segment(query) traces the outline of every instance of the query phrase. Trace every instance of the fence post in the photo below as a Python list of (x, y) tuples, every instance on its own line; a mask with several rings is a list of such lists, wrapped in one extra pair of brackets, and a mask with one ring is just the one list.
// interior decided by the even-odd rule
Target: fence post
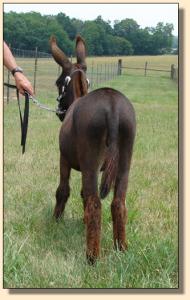
[(102, 84), (103, 79), (102, 81), (103, 74), (102, 76), (103, 71), (102, 64), (100, 66), (100, 81)]
[(93, 89), (94, 85), (94, 63), (92, 60), (91, 71), (91, 91)]
[(97, 72), (96, 82), (96, 86), (100, 85), (99, 84), (99, 65), (97, 64), (96, 72)]
[(117, 75), (121, 75), (122, 73), (122, 59), (119, 59), (118, 62), (118, 66)]
[(174, 79), (175, 69), (175, 65), (173, 63), (171, 66), (171, 79)]
[(105, 62), (104, 70), (105, 74), (104, 81), (107, 81), (107, 64)]
[(34, 74), (34, 94), (36, 91), (36, 81), (37, 71), (37, 67), (38, 53), (38, 49), (36, 46), (35, 51), (35, 59)]
[(118, 77), (117, 76), (118, 70), (118, 63), (116, 61), (114, 66), (115, 68), (114, 73), (115, 71), (114, 78)]
[(147, 73), (147, 66), (148, 62), (146, 60), (145, 64), (144, 75), (145, 77)]

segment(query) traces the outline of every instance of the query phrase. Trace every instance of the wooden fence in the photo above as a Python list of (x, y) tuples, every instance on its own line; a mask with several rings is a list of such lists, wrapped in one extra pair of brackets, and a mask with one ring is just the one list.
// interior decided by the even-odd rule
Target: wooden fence
[[(53, 85), (57, 78), (61, 73), (62, 70), (60, 66), (55, 63), (51, 55), (46, 54), (48, 53), (38, 52), (37, 48), (33, 51), (22, 50), (11, 48), (13, 54), (16, 58), (17, 62), (24, 70), (24, 72), (33, 85), (34, 91), (37, 96), (40, 90), (43, 90), (42, 86), (44, 85), (43, 81), (45, 80), (47, 85), (51, 88), (53, 88)], [(113, 79), (120, 74), (120, 67), (119, 62), (115, 61), (116, 62), (104, 62), (104, 63), (92, 61), (92, 63), (88, 64), (87, 72), (87, 76), (90, 82), (90, 91), (94, 89), (108, 81)], [(14, 84), (14, 79), (10, 76), (10, 72), (5, 69), (4, 70), (4, 81), (10, 84)], [(8, 103), (12, 93), (8, 87), (4, 91), (4, 97), (6, 93), (6, 99)], [(72, 55), (70, 58), (71, 62), (73, 60)]]
[(90, 90), (92, 90), (103, 84), (108, 81), (112, 80), (118, 76), (118, 71), (119, 69), (118, 62), (103, 63), (99, 63), (95, 64), (93, 61), (89, 66), (88, 64), (87, 72), (87, 76), (90, 82)]
[[(166, 69), (159, 68), (159, 66), (157, 66), (157, 68), (148, 67), (148, 63), (147, 60), (144, 64), (144, 67), (135, 67), (127, 66), (125, 63), (124, 65), (121, 59), (118, 62), (118, 69), (120, 69), (119, 75), (123, 74), (122, 70), (138, 70), (142, 71), (141, 75), (144, 74), (144, 76), (147, 76), (149, 72), (150, 75), (150, 70), (152, 75), (152, 72), (159, 72), (168, 74), (172, 80), (178, 80), (178, 67), (177, 69), (173, 63), (170, 68)], [(125, 75), (127, 75), (127, 72), (125, 72)]]
[[(178, 81), (178, 69), (172, 64), (170, 68), (159, 68), (157, 65), (154, 69), (146, 60), (143, 66), (140, 67), (136, 66), (131, 66), (129, 65), (121, 59), (114, 62), (96, 63), (93, 60), (91, 64), (88, 64), (87, 72), (87, 76), (90, 82), (90, 90), (94, 89), (110, 80), (112, 80), (121, 75), (128, 75), (130, 70), (135, 71), (134, 75), (140, 74), (142, 76), (151, 76), (152, 72), (168, 74), (172, 80)], [(37, 48), (34, 51), (30, 50), (24, 50), (16, 49), (12, 48), (13, 55), (17, 57), (18, 65), (20, 60), (21, 65), (24, 69), (27, 76), (32, 83), (36, 94), (42, 89), (43, 81), (44, 80), (48, 81), (48, 86), (53, 87), (52, 83), (53, 84), (58, 76), (61, 74), (61, 67), (56, 65), (53, 60), (51, 54), (39, 52)], [(4, 81), (8, 83), (14, 83), (9, 71), (6, 70), (4, 73)], [(9, 88), (7, 88), (6, 93), (6, 99), (9, 103), (10, 93)], [(72, 60), (72, 56), (70, 59)]]
[(171, 79), (177, 81), (178, 81), (178, 68), (174, 66), (176, 65), (172, 64), (171, 67)]

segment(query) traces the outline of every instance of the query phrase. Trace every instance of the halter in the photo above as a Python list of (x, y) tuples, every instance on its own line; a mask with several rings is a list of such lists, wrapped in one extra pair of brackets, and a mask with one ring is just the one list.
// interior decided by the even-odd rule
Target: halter
[[(80, 72), (86, 75), (86, 74), (83, 70), (79, 69), (77, 69), (72, 72), (71, 72), (70, 76), (66, 76), (64, 82), (63, 86), (62, 87), (62, 93), (57, 97), (58, 107), (59, 111), (64, 111), (62, 112), (66, 113), (66, 110), (63, 110), (63, 102), (67, 92), (67, 88), (69, 84), (72, 79), (73, 74), (77, 72)], [(88, 89), (90, 85), (89, 79), (87, 77), (86, 80), (88, 85)]]

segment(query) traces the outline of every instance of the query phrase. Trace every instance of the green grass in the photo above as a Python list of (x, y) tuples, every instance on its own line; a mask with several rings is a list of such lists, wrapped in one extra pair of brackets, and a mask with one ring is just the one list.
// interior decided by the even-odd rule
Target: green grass
[[(130, 249), (125, 253), (116, 252), (113, 248), (112, 229), (110, 206), (112, 199), (112, 192), (102, 203), (102, 232), (101, 257), (95, 266), (91, 267), (87, 265), (85, 258), (85, 228), (82, 220), (83, 216), (83, 208), (80, 196), (81, 182), (80, 172), (72, 171), (71, 180), (71, 195), (65, 210), (64, 218), (57, 224), (52, 217), (55, 200), (55, 193), (59, 180), (59, 161), (58, 138), (60, 123), (57, 117), (53, 114), (39, 109), (31, 104), (28, 136), (25, 155), (21, 155), (19, 117), (16, 101), (10, 101), (10, 105), (4, 104), (4, 288), (178, 288), (178, 152), (178, 114), (177, 91), (176, 83), (170, 80), (167, 76), (155, 77), (129, 74), (128, 76), (121, 76), (105, 85), (119, 89), (130, 98), (136, 110), (137, 122), (137, 131), (128, 192), (126, 199), (128, 211), (127, 237)], [(51, 107), (55, 107), (56, 88), (49, 89), (48, 80), (43, 79), (40, 84), (47, 87), (48, 91), (42, 88), (38, 95)]]
[[(87, 57), (87, 71), (90, 82), (92, 87), (95, 88), (101, 83), (104, 82), (107, 77), (111, 77), (108, 74), (118, 73), (113, 70), (117, 70), (118, 59), (122, 59), (122, 66), (144, 68), (146, 62), (148, 63), (147, 67), (156, 69), (171, 70), (171, 64), (175, 64), (177, 66), (178, 61), (177, 56), (173, 55), (165, 55), (163, 56), (134, 56), (112, 57)], [(57, 92), (55, 88), (55, 82), (57, 78), (60, 73), (60, 69), (52, 58), (39, 58), (37, 62), (36, 83), (36, 93), (39, 98), (43, 97), (44, 98), (50, 99), (57, 96)], [(24, 70), (24, 72), (31, 82), (34, 83), (35, 58), (17, 58), (17, 62)], [(144, 75), (144, 70), (140, 70), (122, 69), (122, 73), (124, 74), (136, 76), (137, 75), (141, 76)], [(170, 73), (163, 72), (147, 71), (147, 77), (154, 76), (158, 78), (161, 76), (168, 78), (170, 77)], [(4, 77), (4, 81), (8, 82), (7, 81), (7, 71), (5, 68)], [(15, 97), (15, 91), (10, 91), (11, 97)], [(10, 83), (15, 83), (11, 75), (10, 79)], [(75, 62), (75, 58), (72, 58), (73, 62)], [(6, 88), (5, 90), (5, 97), (6, 95)], [(99, 76), (96, 76), (98, 72)]]

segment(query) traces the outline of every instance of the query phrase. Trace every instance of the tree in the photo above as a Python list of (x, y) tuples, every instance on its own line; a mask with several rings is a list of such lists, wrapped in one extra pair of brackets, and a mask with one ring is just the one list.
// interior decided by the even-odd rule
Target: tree
[(167, 22), (165, 26), (162, 22), (159, 22), (155, 28), (151, 28), (150, 30), (152, 34), (152, 40), (154, 51), (153, 55), (154, 54), (163, 54), (171, 51), (173, 35), (172, 37), (173, 25), (174, 24), (168, 24)]
[(109, 46), (108, 55), (132, 55), (133, 53), (133, 49), (131, 43), (124, 38), (116, 36), (110, 35), (108, 35), (107, 38)]
[(84, 26), (82, 31), (81, 33), (85, 40), (87, 47), (89, 56), (90, 55), (101, 55), (105, 54), (104, 46), (105, 38), (105, 32), (99, 24), (98, 24), (94, 21), (86, 21), (85, 23), (84, 21)]
[(125, 38), (132, 43), (136, 42), (135, 41), (137, 31), (138, 33), (139, 27), (139, 26), (135, 20), (131, 19), (125, 19), (119, 22), (117, 21), (115, 21), (114, 27), (114, 31), (115, 35)]
[(44, 39), (45, 39), (44, 43), (46, 44), (46, 48), (47, 48), (49, 52), (49, 39), (51, 35), (55, 35), (58, 41), (58, 43), (60, 47), (64, 52), (67, 55), (71, 55), (73, 51), (73, 43), (69, 38), (67, 33), (63, 30), (62, 26), (59, 25), (61, 24), (58, 24), (57, 20), (53, 18), (47, 18), (46, 27), (46, 34), (44, 34)]
[(111, 21), (107, 21), (107, 22), (103, 20), (101, 16), (99, 16), (95, 19), (95, 23), (101, 26), (101, 27), (104, 31), (106, 34), (110, 34), (113, 35), (114, 33), (114, 31), (110, 24), (111, 24)]
[(75, 18), (71, 19), (63, 13), (59, 13), (57, 16), (49, 15), (42, 16), (40, 13), (33, 12), (25, 13), (17, 13), (11, 12), (9, 13), (4, 13), (4, 38), (8, 44), (11, 44), (11, 47), (30, 50), (34, 50), (36, 46), (40, 51), (49, 52), (49, 38), (53, 33), (57, 38), (59, 45), (68, 56), (74, 51), (74, 39), (77, 33), (80, 33), (86, 41), (89, 55), (139, 55), (152, 54), (150, 55), (162, 54), (170, 52), (172, 46), (173, 38), (172, 33), (173, 25), (171, 24), (159, 22), (156, 27), (149, 27), (142, 29), (134, 19), (126, 19), (119, 21), (115, 21), (113, 29), (110, 22), (111, 21), (104, 21), (100, 15), (94, 21), (86, 21), (84, 22)]
[(66, 31), (70, 39), (73, 40), (75, 38), (76, 34), (77, 31), (75, 26), (73, 24), (70, 18), (63, 13), (59, 13), (56, 17), (57, 20), (60, 25), (61, 25), (63, 30)]
[(74, 18), (71, 20), (73, 25), (75, 28), (76, 34), (81, 34), (81, 33), (83, 29), (84, 25), (83, 21), (82, 21), (78, 19)]
[(172, 48), (178, 48), (178, 36), (173, 36), (172, 43)]
[(153, 54), (153, 48), (152, 37), (147, 28), (143, 29), (139, 29), (136, 34), (136, 39), (134, 44), (133, 45), (134, 49), (134, 53), (137, 55), (145, 55), (149, 54), (149, 55)]
[(73, 42), (69, 38), (66, 32), (63, 30), (61, 25), (59, 24), (54, 16), (43, 16), (39, 13), (34, 12), (17, 14), (17, 13), (12, 12), (4, 15), (4, 39), (14, 48), (19, 48), (21, 49), (34, 50), (37, 46), (39, 51), (49, 52), (49, 39), (52, 34), (56, 35), (62, 49), (64, 50), (66, 54), (70, 55), (73, 50)]

